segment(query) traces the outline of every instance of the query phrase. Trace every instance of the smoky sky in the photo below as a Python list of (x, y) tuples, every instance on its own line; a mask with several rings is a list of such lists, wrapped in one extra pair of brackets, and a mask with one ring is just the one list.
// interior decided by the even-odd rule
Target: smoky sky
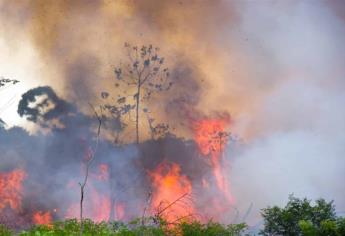
[[(149, 105), (155, 109), (157, 118), (172, 124), (180, 136), (191, 137), (187, 119), (194, 115), (205, 117), (217, 114), (230, 114), (232, 122), (230, 131), (243, 141), (243, 145), (235, 146), (229, 145), (224, 163), (234, 197), (241, 212), (245, 212), (251, 202), (254, 206), (247, 218), (256, 223), (259, 218), (259, 209), (268, 205), (283, 204), (290, 193), (311, 198), (323, 197), (335, 200), (338, 211), (345, 211), (344, 192), (341, 186), (345, 171), (344, 129), (345, 115), (343, 111), (345, 83), (344, 46), (345, 37), (344, 2), (340, 0), (242, 1), (193, 1), (155, 1), (151, 0), (135, 1), (33, 1), (17, 2), (2, 0), (0, 4), (0, 49), (1, 75), (21, 81), (22, 86), (17, 96), (18, 103), (23, 93), (38, 86), (51, 86), (61, 98), (76, 106), (86, 124), (92, 121), (87, 102), (98, 104), (100, 93), (106, 89), (116, 94), (113, 84), (113, 67), (124, 60), (123, 43), (128, 42), (139, 45), (151, 43), (160, 47), (175, 81), (175, 87), (158, 102), (152, 101)], [(49, 146), (42, 133), (32, 139), (42, 139), (42, 147)], [(2, 131), (4, 135), (8, 132), (26, 132), (17, 127), (10, 131)], [(7, 124), (10, 120), (4, 113), (0, 116)], [(22, 127), (28, 130), (31, 123), (23, 123)], [(17, 104), (13, 104), (15, 114)]]

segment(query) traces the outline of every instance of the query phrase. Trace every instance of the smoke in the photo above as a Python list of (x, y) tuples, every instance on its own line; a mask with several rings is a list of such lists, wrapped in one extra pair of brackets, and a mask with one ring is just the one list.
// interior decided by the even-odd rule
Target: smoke
[[(344, 172), (344, 128), (345, 114), (341, 108), (344, 101), (344, 73), (343, 66), (344, 60), (343, 47), (339, 44), (345, 38), (344, 23), (326, 2), (301, 1), (287, 6), (278, 2), (270, 4), (261, 4), (254, 9), (252, 4), (246, 4), (243, 11), (244, 19), (241, 26), (251, 33), (250, 39), (260, 44), (260, 51), (255, 53), (255, 57), (263, 57), (258, 61), (261, 69), (265, 69), (265, 76), (258, 74), (250, 79), (263, 83), (255, 86), (260, 95), (255, 97), (254, 105), (251, 109), (244, 112), (236, 119), (238, 132), (242, 133), (242, 137), (247, 137), (243, 146), (235, 149), (228, 149), (228, 159), (230, 163), (229, 175), (234, 193), (238, 200), (237, 204), (242, 211), (246, 210), (252, 201), (253, 207), (248, 219), (250, 223), (259, 220), (259, 210), (269, 205), (282, 205), (286, 203), (288, 194), (294, 193), (298, 197), (307, 197), (313, 199), (322, 197), (328, 200), (335, 200), (339, 212), (344, 211), (345, 205), (341, 181), (345, 177)], [(247, 95), (253, 99), (252, 95)]]
[[(4, 26), (5, 32), (9, 28), (15, 32), (15, 36), (31, 43), (40, 57), (39, 61), (43, 63), (44, 81), (48, 85), (53, 87), (66, 98), (85, 106), (81, 101), (86, 98), (94, 101), (104, 87), (113, 87), (111, 82), (113, 66), (125, 57), (123, 46), (124, 42), (141, 45), (150, 43), (161, 48), (171, 68), (181, 71), (181, 64), (188, 70), (192, 70), (195, 75), (192, 79), (199, 82), (204, 81), (204, 84), (212, 84), (218, 82), (207, 82), (206, 73), (219, 63), (218, 55), (223, 44), (215, 45), (214, 40), (220, 41), (225, 27), (224, 22), (234, 23), (237, 16), (234, 8), (230, 7), (228, 3), (221, 1), (129, 1), (76, 1), (72, 3), (68, 1), (50, 2), (49, 4), (45, 1), (28, 1), (24, 4), (11, 4), (7, 1), (3, 1), (4, 18), (10, 18)], [(188, 88), (189, 96), (198, 96), (198, 86), (192, 86)], [(23, 11), (23, 21), (17, 21), (12, 9)], [(184, 79), (189, 80), (188, 75), (179, 75)], [(187, 83), (183, 83), (179, 87), (183, 88)]]
[[(0, 129), (0, 145), (2, 165), (0, 171), (2, 184), (11, 190), (7, 194), (0, 192), (0, 200), (3, 206), (0, 210), (0, 222), (10, 225), (15, 228), (24, 228), (37, 221), (34, 216), (47, 215), (47, 219), (57, 220), (65, 218), (78, 217), (79, 211), (79, 184), (85, 173), (84, 164), (95, 143), (95, 118), (81, 113), (75, 106), (59, 97), (50, 86), (34, 88), (23, 94), (18, 107), (18, 113), (31, 122), (37, 123), (43, 132), (38, 132), (31, 135), (22, 128)], [(224, 198), (221, 190), (214, 187), (202, 188), (202, 181), (207, 181), (211, 186), (216, 182), (211, 173), (212, 169), (209, 164), (206, 157), (201, 156), (195, 142), (178, 138), (172, 134), (168, 134), (163, 138), (143, 142), (139, 146), (128, 144), (117, 146), (104, 137), (106, 133), (101, 138), (94, 162), (91, 167), (89, 179), (86, 190), (85, 207), (85, 216), (97, 221), (113, 219), (130, 220), (141, 215), (145, 206), (150, 209), (148, 214), (154, 214), (159, 201), (172, 201), (184, 194), (190, 194), (194, 202), (187, 203), (194, 213), (202, 214), (203, 217), (213, 217), (221, 219), (211, 207), (210, 199), (214, 199), (215, 194), (220, 199)], [(112, 133), (118, 128), (110, 125), (118, 120), (103, 117), (102, 135), (105, 131)], [(11, 184), (12, 179), (2, 176), (11, 176), (16, 168), (25, 173), (25, 177)], [(146, 197), (154, 192), (154, 205), (146, 206)], [(172, 192), (169, 186), (172, 177), (178, 188)], [(13, 201), (19, 199), (18, 207), (9, 206), (6, 201)], [(180, 205), (176, 217), (180, 217), (185, 208)], [(11, 187), (23, 184), (23, 190), (12, 190)], [(166, 168), (160, 170), (159, 166), (164, 166), (166, 162)], [(165, 195), (171, 199), (162, 199)], [(154, 175), (155, 183), (151, 182)], [(205, 207), (205, 201), (210, 203)]]
[[(87, 103), (99, 104), (99, 94), (107, 88), (107, 92), (118, 93), (113, 84), (113, 67), (126, 57), (122, 49), (124, 41), (139, 45), (150, 43), (160, 47), (170, 69), (175, 86), (157, 102), (152, 100), (149, 105), (155, 109), (157, 119), (170, 123), (180, 137), (191, 137), (189, 123), (192, 118), (231, 113), (232, 123), (231, 132), (243, 140), (243, 144), (230, 144), (223, 164), (229, 178), (231, 192), (237, 200), (235, 205), (243, 214), (252, 202), (253, 208), (248, 216), (251, 223), (259, 221), (259, 209), (269, 205), (285, 203), (289, 193), (312, 198), (322, 197), (335, 200), (339, 210), (345, 209), (344, 192), (339, 185), (344, 177), (344, 113), (341, 108), (344, 101), (345, 54), (343, 44), (345, 37), (344, 4), (339, 0), (323, 1), (223, 1), (155, 1), (151, 0), (135, 1), (27, 1), (19, 3), (4, 0), (0, 2), (1, 12), (0, 62), (5, 67), (0, 72), (3, 76), (20, 80), (23, 86), (17, 93), (21, 94), (36, 86), (51, 86), (64, 99), (78, 108), (75, 116), (65, 116), (62, 134), (45, 137), (40, 133), (35, 136), (29, 136), (19, 128), (14, 128), (10, 131), (2, 131), (4, 135), (19, 133), (34, 143), (33, 157), (61, 152), (61, 146), (72, 151), (67, 156), (77, 157), (77, 144), (63, 141), (71, 133), (75, 137), (92, 137), (92, 132), (83, 128), (93, 126)], [(182, 173), (195, 173), (207, 169), (202, 162), (196, 169), (190, 161), (190, 166)], [(169, 148), (161, 152), (149, 147), (152, 157), (163, 158)], [(194, 156), (183, 144), (172, 147), (182, 149), (184, 153), (181, 157)], [(21, 160), (20, 155), (8, 154), (14, 160)], [(144, 162), (144, 166), (154, 169), (155, 165)], [(130, 159), (137, 155), (128, 150)], [(4, 121), (9, 124), (6, 115), (2, 114)], [(109, 153), (119, 153), (109, 147)], [(114, 163), (112, 169), (123, 165)], [(123, 163), (127, 166), (133, 168), (128, 161)], [(23, 126), (30, 130), (28, 122)]]

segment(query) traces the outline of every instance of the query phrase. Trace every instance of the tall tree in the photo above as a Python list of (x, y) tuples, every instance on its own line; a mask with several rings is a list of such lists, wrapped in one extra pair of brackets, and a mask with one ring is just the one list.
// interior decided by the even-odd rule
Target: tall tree
[(319, 229), (327, 222), (335, 222), (337, 218), (335, 211), (335, 207), (332, 201), (331, 202), (327, 202), (323, 199), (316, 200), (315, 205), (312, 205), (310, 200), (306, 199), (299, 199), (290, 195), (288, 204), (283, 208), (276, 206), (272, 207), (268, 207), (262, 210), (262, 215), (264, 219), (264, 229), (259, 233), (262, 235), (306, 235), (302, 232), (307, 232), (307, 226), (311, 226), (308, 228), (314, 228)]
[[(142, 104), (146, 102), (151, 98), (151, 96), (155, 93), (169, 90), (173, 84), (169, 76), (169, 69), (164, 66), (165, 62), (164, 57), (159, 56), (159, 48), (150, 45), (146, 46), (144, 45), (139, 48), (138, 46), (133, 46), (126, 42), (124, 46), (125, 48), (127, 57), (124, 63), (120, 63), (114, 70), (116, 81), (115, 85), (121, 93), (109, 103), (104, 104), (104, 108), (117, 118), (127, 114), (134, 110), (135, 114), (135, 140), (138, 145), (140, 141), (140, 120), (142, 112), (146, 113), (150, 110)], [(102, 98), (107, 99), (111, 97), (108, 92), (102, 92)]]

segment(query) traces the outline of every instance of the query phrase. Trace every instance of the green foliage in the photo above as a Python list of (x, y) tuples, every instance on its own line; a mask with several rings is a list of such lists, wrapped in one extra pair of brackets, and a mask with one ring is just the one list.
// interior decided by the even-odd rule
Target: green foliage
[(342, 218), (338, 218), (337, 221), (337, 225), (338, 233), (341, 235), (345, 235), (345, 217), (340, 217)]
[(336, 220), (325, 220), (321, 222), (319, 227), (316, 226), (311, 223), (313, 222), (307, 221), (301, 221), (299, 222), (299, 226), (301, 229), (301, 235), (306, 236), (341, 236), (345, 235), (345, 218), (339, 218)]
[(333, 202), (327, 202), (323, 199), (317, 200), (312, 206), (311, 201), (305, 198), (301, 200), (290, 195), (288, 204), (283, 208), (276, 206), (263, 209), (261, 213), (264, 219), (264, 229), (259, 233), (262, 235), (330, 235), (336, 235), (337, 227), (337, 220), (335, 212), (335, 208)]
[[(80, 223), (76, 219), (67, 220), (62, 222), (56, 222), (51, 225), (38, 225), (33, 227), (29, 230), (21, 233), (20, 236), (75, 236), (80, 234)], [(83, 235), (88, 236), (93, 236), (91, 235), (100, 236), (115, 235), (107, 223), (103, 222), (99, 223), (95, 223), (90, 220), (86, 219), (83, 222)]]
[[(165, 221), (153, 221), (153, 217), (145, 219), (147, 224), (143, 224), (142, 219), (136, 219), (127, 224), (120, 222), (113, 222), (107, 223), (103, 222), (99, 223), (94, 223), (93, 221), (86, 219), (83, 222), (83, 236), (176, 236), (174, 235), (183, 236), (236, 236), (241, 234), (247, 228), (246, 224), (223, 225), (212, 221), (205, 224), (197, 221), (189, 222), (184, 222), (172, 225), (167, 224)], [(19, 236), (80, 236), (80, 222), (76, 218), (59, 222), (55, 222), (51, 225), (37, 225), (28, 230), (19, 233)], [(14, 235), (12, 231), (10, 231), (5, 227), (0, 225), (0, 236), (9, 236)]]
[(241, 224), (227, 225), (227, 226), (211, 221), (206, 224), (203, 224), (197, 221), (194, 221), (190, 223), (186, 222), (183, 222), (177, 225), (176, 226), (173, 230), (174, 230), (175, 235), (196, 236), (235, 236), (239, 235), (247, 228), (246, 224)]
[(5, 226), (1, 224), (0, 225), (0, 235), (3, 236), (10, 236), (14, 233), (10, 230)]

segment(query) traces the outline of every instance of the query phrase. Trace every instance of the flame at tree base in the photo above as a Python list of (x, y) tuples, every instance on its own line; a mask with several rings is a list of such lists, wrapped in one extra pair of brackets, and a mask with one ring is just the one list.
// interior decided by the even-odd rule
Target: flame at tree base
[(192, 186), (190, 181), (187, 176), (181, 175), (181, 169), (179, 165), (175, 163), (169, 163), (164, 161), (153, 171), (149, 173), (150, 177), (152, 178), (153, 194), (151, 208), (155, 210), (155, 214), (160, 217), (164, 217), (168, 222), (172, 222), (177, 220), (182, 217), (187, 217), (191, 215), (195, 215), (195, 210), (192, 202), (188, 201), (188, 197), (186, 197), (192, 193)]
[(229, 137), (230, 133), (226, 132), (226, 128), (230, 123), (230, 117), (222, 117), (224, 118), (212, 119), (206, 119), (198, 120), (193, 122), (194, 138), (199, 148), (200, 153), (206, 157), (210, 157), (210, 163), (212, 167), (212, 171), (217, 184), (218, 189), (224, 194), (229, 204), (234, 204), (234, 199), (229, 188), (230, 185), (223, 170), (221, 165), (223, 152)]

